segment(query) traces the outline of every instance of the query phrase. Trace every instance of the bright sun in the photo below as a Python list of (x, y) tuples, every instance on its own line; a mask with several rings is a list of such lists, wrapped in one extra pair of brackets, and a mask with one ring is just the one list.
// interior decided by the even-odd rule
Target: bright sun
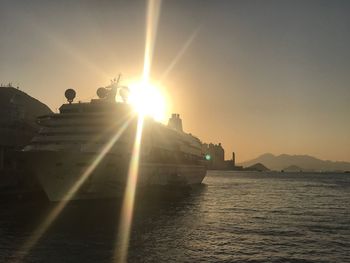
[(128, 101), (138, 113), (144, 116), (148, 116), (153, 117), (157, 121), (164, 121), (166, 116), (166, 101), (164, 96), (159, 88), (149, 83), (145, 83), (139, 82), (141, 83), (135, 83), (128, 86), (130, 91)]

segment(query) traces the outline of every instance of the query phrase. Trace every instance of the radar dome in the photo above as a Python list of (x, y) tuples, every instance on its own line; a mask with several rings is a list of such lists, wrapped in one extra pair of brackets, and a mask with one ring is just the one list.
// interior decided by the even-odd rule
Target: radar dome
[(76, 93), (74, 89), (67, 89), (65, 92), (65, 96), (68, 102), (71, 103), (72, 103), (76, 95)]
[(101, 99), (106, 97), (108, 93), (108, 90), (106, 88), (100, 87), (99, 89), (98, 87), (96, 94), (97, 92), (97, 96)]

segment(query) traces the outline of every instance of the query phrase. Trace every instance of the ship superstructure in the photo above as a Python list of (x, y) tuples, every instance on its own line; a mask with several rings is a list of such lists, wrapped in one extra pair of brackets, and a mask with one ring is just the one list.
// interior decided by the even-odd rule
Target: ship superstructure
[[(49, 114), (38, 118), (38, 123), (41, 127), (40, 131), (23, 151), (26, 157), (26, 163), (38, 179), (49, 199), (55, 201), (67, 199), (67, 195), (85, 175), (84, 182), (73, 196), (69, 196), (68, 199), (89, 199), (113, 197), (123, 194), (122, 190), (126, 182), (135, 138), (137, 122), (137, 116), (129, 104), (115, 101), (116, 92), (124, 97), (126, 92), (115, 84), (108, 87), (98, 89), (99, 99), (94, 99), (87, 103), (73, 103), (75, 91), (70, 89), (65, 92), (68, 103), (61, 105), (58, 113)], [(182, 122), (178, 114), (173, 114), (168, 127), (149, 118), (144, 119), (139, 167), (138, 186), (173, 185), (183, 185), (200, 184), (205, 176), (206, 170), (203, 160), (200, 140), (192, 135), (183, 132), (176, 123)]]

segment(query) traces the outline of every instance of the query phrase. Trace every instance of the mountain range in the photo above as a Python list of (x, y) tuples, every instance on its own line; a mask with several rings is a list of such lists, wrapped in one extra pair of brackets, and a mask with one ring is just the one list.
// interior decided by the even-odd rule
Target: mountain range
[(239, 164), (245, 167), (260, 163), (264, 165), (268, 168), (272, 170), (288, 170), (292, 167), (296, 167), (300, 170), (305, 171), (350, 171), (350, 162), (346, 162), (325, 160), (318, 159), (314, 157), (307, 155), (290, 155), (288, 154), (274, 155), (270, 153), (265, 153), (254, 159), (249, 161), (243, 162)]

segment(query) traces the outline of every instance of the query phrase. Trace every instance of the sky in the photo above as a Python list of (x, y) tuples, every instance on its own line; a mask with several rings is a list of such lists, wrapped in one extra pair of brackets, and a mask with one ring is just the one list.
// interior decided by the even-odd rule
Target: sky
[[(350, 161), (350, 30), (350, 1), (320, 1), (277, 0), (273, 1), (197, 0), (163, 0), (161, 5), (150, 78), (157, 83), (161, 79), (161, 86), (167, 97), (169, 114), (175, 112), (181, 115), (185, 131), (195, 135), (205, 142), (222, 143), (228, 160), (234, 150), (238, 162), (248, 160), (267, 152), (275, 154), (306, 154), (329, 160)], [(55, 111), (65, 102), (64, 92), (68, 87), (77, 90), (77, 99), (84, 101), (94, 98), (98, 87), (108, 85), (111, 80), (121, 72), (123, 80), (139, 78), (142, 74), (145, 44), (146, 1), (67, 1), (32, 1), (0, 0), (0, 83), (11, 82), (30, 95), (42, 101)]]

